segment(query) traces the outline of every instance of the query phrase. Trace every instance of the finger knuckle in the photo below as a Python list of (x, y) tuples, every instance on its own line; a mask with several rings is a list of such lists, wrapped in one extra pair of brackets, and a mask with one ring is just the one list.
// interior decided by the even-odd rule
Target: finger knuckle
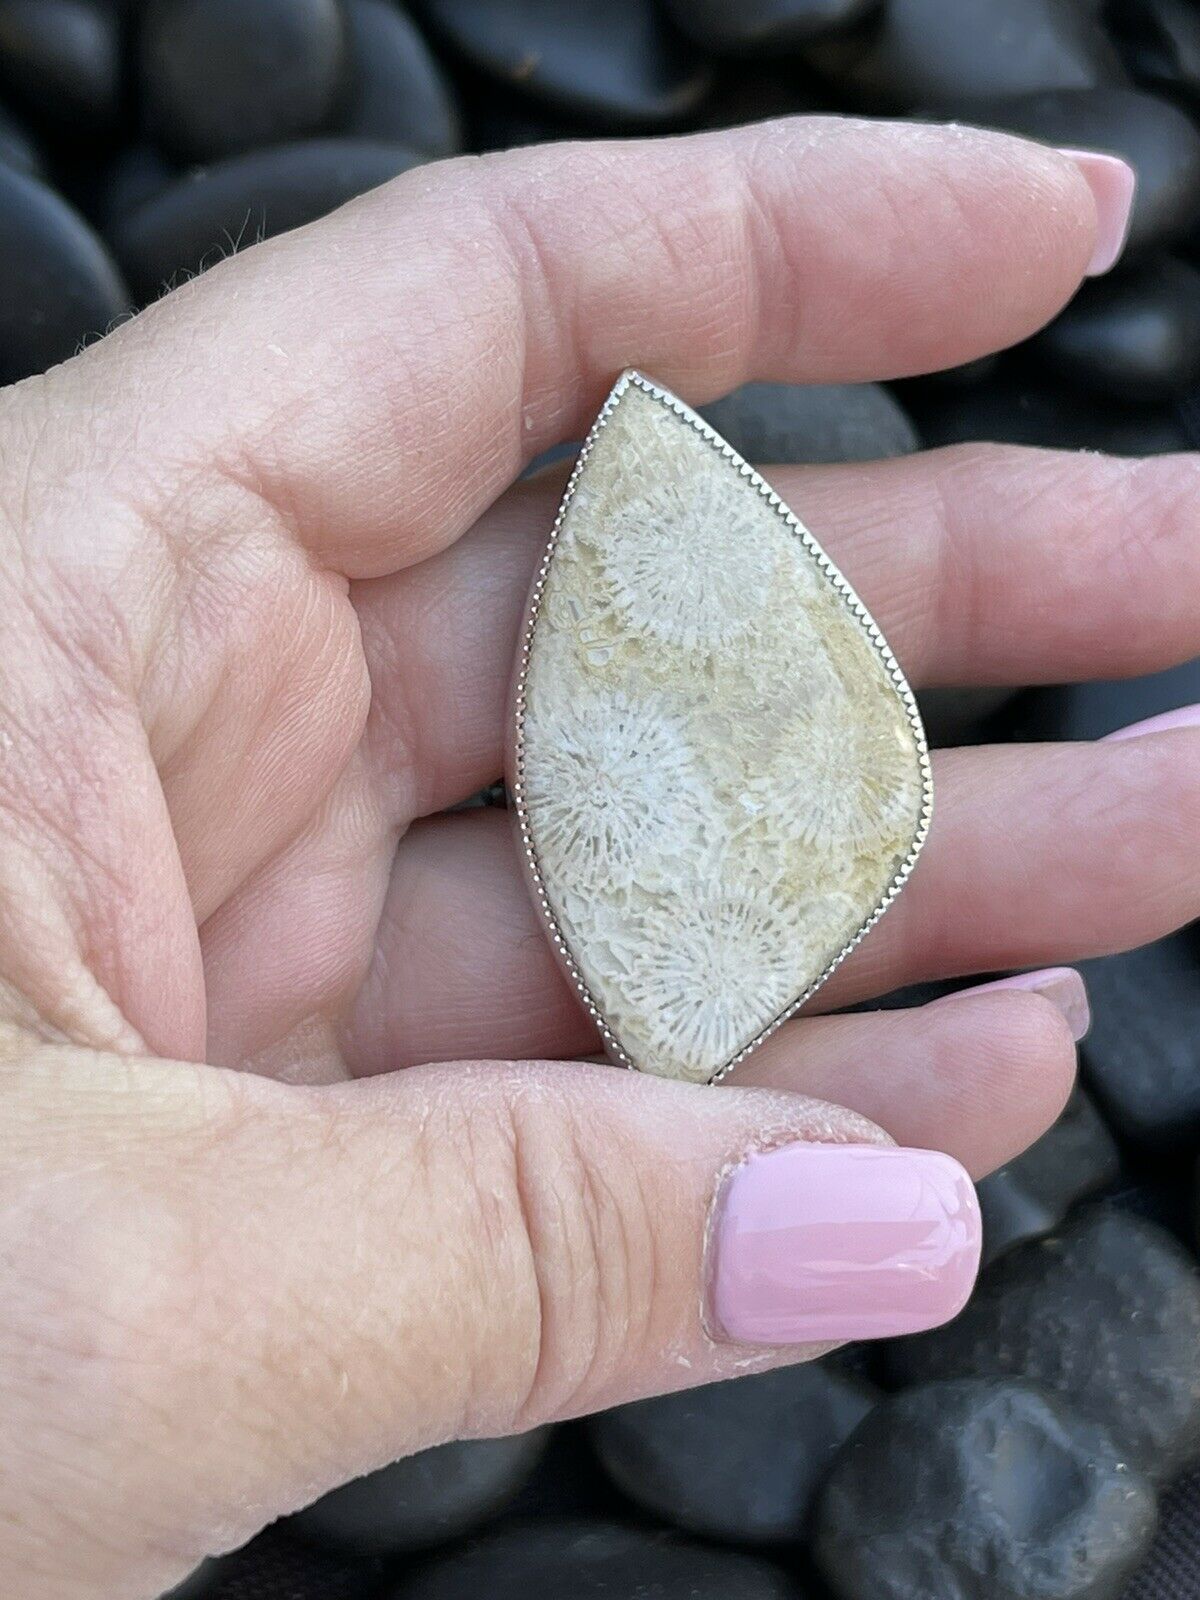
[(526, 1093), (510, 1101), (503, 1119), (509, 1182), (505, 1224), (520, 1241), (518, 1302), (525, 1307), (524, 1349), (511, 1395), (511, 1425), (518, 1429), (593, 1408), (615, 1378), (652, 1338), (658, 1269), (652, 1200), (637, 1162), (586, 1127), (563, 1096)]

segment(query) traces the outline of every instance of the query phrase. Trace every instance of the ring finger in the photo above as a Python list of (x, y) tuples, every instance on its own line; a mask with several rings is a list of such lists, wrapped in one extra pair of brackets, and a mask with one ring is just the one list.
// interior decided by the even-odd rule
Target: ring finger
[[(1200, 731), (1181, 729), (1113, 743), (987, 747), (935, 755), (936, 818), (918, 868), (897, 903), (818, 995), (814, 1010), (843, 1005), (924, 979), (1081, 959), (1146, 942), (1200, 914), (1200, 865), (1194, 847), (1200, 827)], [(350, 1070), (371, 1073), (429, 1060), (582, 1055), (598, 1048), (594, 1029), (551, 955), (522, 878), (508, 817), (480, 809), (419, 822), (400, 842), (378, 932), (375, 957), (341, 1034)]]

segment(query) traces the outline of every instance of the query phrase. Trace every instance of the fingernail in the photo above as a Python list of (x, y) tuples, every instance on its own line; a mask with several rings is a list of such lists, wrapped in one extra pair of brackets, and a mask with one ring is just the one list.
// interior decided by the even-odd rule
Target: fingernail
[(1093, 254), (1086, 271), (1088, 277), (1102, 275), (1113, 267), (1121, 255), (1126, 241), (1136, 186), (1136, 172), (1127, 162), (1112, 154), (1062, 147), (1059, 152), (1076, 163), (1092, 191), (1097, 213), (1097, 231)]
[(957, 1315), (968, 1298), (978, 1270), (981, 1232), (979, 1206), (969, 1177), (953, 1158), (936, 1152), (892, 1147), (796, 1143), (751, 1156), (730, 1175), (719, 1194), (710, 1245), (709, 1314), (717, 1338), (746, 1344), (775, 1345), (892, 1337), (934, 1327)]
[(985, 993), (1009, 990), (1039, 993), (1054, 1003), (1066, 1018), (1076, 1042), (1081, 1041), (1087, 1034), (1091, 1021), (1090, 1005), (1084, 980), (1077, 970), (1066, 966), (1026, 972), (1002, 979), (958, 990), (942, 998), (950, 1001)]
[(1200, 726), (1200, 705), (1194, 704), (1155, 715), (1114, 731), (1103, 737), (1105, 742), (1117, 741), (1165, 731)]

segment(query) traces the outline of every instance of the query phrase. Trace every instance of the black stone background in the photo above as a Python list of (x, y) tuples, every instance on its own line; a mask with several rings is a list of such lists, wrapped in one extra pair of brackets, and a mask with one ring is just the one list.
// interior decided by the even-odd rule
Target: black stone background
[[(423, 160), (550, 139), (723, 126), (801, 110), (980, 121), (1064, 145), (1122, 152), (1139, 168), (1139, 194), (1126, 261), (1023, 347), (956, 372), (893, 386), (810, 390), (758, 385), (710, 408), (715, 423), (747, 454), (762, 460), (855, 460), (974, 438), (1139, 455), (1200, 447), (1200, 6), (1193, 0), (413, 0), (411, 12), (390, 0), (0, 0), (0, 383), (52, 366), (179, 279)], [(942, 1336), (840, 1353), (817, 1368), (624, 1411), (512, 1445), (453, 1444), (363, 1481), (199, 1570), (176, 1595), (194, 1600), (419, 1600), (419, 1596), (724, 1600), (761, 1596), (991, 1600), (1193, 1600), (1200, 1591), (1200, 1276), (1195, 1265), (1194, 1158), (1200, 1143), (1200, 940), (1192, 929), (1143, 952), (1086, 964), (1096, 1016), (1077, 1097), (1040, 1146), (982, 1184), (988, 1260), (977, 1304)], [(1155, 711), (1200, 700), (1200, 663), (1135, 683), (1013, 693), (942, 691), (925, 699), (934, 743), (1096, 736)], [(1104, 1496), (1137, 1479), (1118, 1516)]]

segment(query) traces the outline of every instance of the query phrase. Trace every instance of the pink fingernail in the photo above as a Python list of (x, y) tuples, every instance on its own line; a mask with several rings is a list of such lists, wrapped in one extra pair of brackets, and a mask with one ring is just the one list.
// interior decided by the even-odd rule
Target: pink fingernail
[(729, 1176), (719, 1196), (710, 1247), (710, 1317), (720, 1339), (747, 1344), (776, 1345), (889, 1337), (930, 1329), (955, 1316), (967, 1301), (978, 1271), (981, 1232), (979, 1208), (971, 1180), (955, 1160), (939, 1152), (879, 1146), (796, 1143), (750, 1157)]
[(1136, 171), (1120, 157), (1105, 153), (1061, 147), (1059, 152), (1076, 163), (1092, 191), (1097, 213), (1097, 229), (1093, 255), (1085, 272), (1089, 278), (1109, 272), (1121, 256), (1127, 237), (1136, 186)]
[(1155, 715), (1114, 731), (1105, 736), (1103, 742), (1117, 741), (1155, 733), (1193, 727), (1200, 725), (1200, 704), (1194, 704)]
[(962, 989), (942, 998), (945, 1002), (986, 993), (1009, 990), (1039, 993), (1054, 1003), (1066, 1018), (1077, 1043), (1087, 1035), (1092, 1020), (1085, 982), (1077, 970), (1065, 966), (1026, 972), (1002, 979)]

